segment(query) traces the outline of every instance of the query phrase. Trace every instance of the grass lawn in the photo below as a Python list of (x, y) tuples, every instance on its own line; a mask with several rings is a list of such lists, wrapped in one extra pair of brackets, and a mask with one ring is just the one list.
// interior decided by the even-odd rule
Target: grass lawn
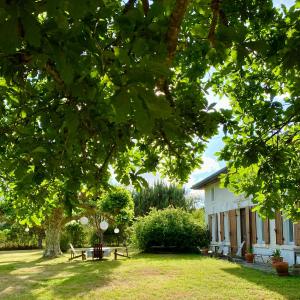
[(83, 262), (79, 260), (68, 262), (68, 255), (52, 260), (41, 259), (41, 251), (16, 251), (12, 252), (0, 252), (0, 299), (108, 299), (112, 300), (119, 299), (229, 299), (300, 299), (300, 277), (279, 278), (275, 275), (263, 273), (259, 271), (248, 269), (226, 261), (203, 257), (196, 255), (137, 255), (130, 259), (98, 261), (89, 261)]

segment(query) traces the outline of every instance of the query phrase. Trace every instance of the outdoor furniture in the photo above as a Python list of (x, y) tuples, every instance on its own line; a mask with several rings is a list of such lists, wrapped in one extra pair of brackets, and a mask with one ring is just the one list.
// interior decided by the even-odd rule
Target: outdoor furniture
[[(109, 257), (112, 251), (112, 249), (108, 247), (102, 247), (102, 257)], [(94, 248), (93, 246), (92, 248), (90, 248), (86, 249), (86, 254), (87, 258), (93, 258)]]
[(81, 254), (78, 254), (75, 250), (72, 244), (70, 242), (71, 258), (70, 257), (69, 261), (74, 259), (77, 258), (81, 257), (83, 259), (81, 260), (86, 260), (86, 253), (85, 251), (81, 251)]
[(128, 249), (126, 246), (125, 250), (125, 254), (124, 252), (122, 253), (118, 253), (118, 249), (115, 249), (114, 254), (114, 259), (117, 260), (117, 256), (125, 257), (130, 258), (128, 253)]
[(103, 255), (102, 244), (97, 244), (93, 247), (93, 252), (92, 257), (93, 261), (95, 259), (102, 259), (103, 257)]
[(297, 257), (299, 257), (300, 259), (300, 249), (295, 249), (294, 252), (294, 263), (295, 267), (297, 264)]
[(272, 254), (270, 252), (270, 254), (254, 253), (254, 262), (258, 262), (257, 258), (258, 259), (260, 259), (260, 262), (263, 263), (270, 263), (271, 261)]
[(224, 255), (225, 241), (222, 241), (221, 245), (217, 246), (215, 249), (214, 256), (219, 257), (223, 257)]

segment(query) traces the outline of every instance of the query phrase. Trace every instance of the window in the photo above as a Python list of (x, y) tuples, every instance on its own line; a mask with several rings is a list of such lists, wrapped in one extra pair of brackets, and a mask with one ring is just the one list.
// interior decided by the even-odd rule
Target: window
[(257, 240), (259, 244), (264, 243), (265, 238), (264, 233), (264, 228), (263, 221), (259, 215), (257, 214), (256, 213), (256, 218), (257, 234)]
[(262, 242), (265, 242), (265, 234), (264, 225), (264, 221), (261, 219), (260, 218), (261, 224), (261, 238)]
[(283, 232), (284, 236), (285, 244), (293, 244), (294, 242), (294, 225), (292, 221), (288, 219), (283, 222)]
[(294, 225), (292, 221), (290, 220), (288, 220), (288, 229), (289, 233), (288, 238), (289, 236), (289, 241), (290, 243), (294, 242)]

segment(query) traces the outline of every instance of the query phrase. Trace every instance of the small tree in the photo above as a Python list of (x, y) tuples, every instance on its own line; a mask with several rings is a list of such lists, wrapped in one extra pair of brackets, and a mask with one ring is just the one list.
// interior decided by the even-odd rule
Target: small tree
[(97, 210), (92, 216), (93, 223), (96, 229), (96, 232), (101, 242), (103, 242), (103, 232), (100, 227), (101, 221), (106, 220), (112, 225), (117, 226), (120, 230), (123, 234), (127, 226), (131, 225), (134, 215), (134, 203), (131, 195), (129, 191), (124, 188), (120, 187), (116, 187), (111, 190), (103, 195), (99, 200), (97, 204)]

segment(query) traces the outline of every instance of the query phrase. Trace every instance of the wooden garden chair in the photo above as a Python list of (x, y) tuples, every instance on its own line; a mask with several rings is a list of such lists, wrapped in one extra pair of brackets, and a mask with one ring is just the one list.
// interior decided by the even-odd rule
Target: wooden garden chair
[(95, 259), (99, 259), (99, 260), (103, 258), (103, 253), (102, 244), (98, 244), (94, 245), (93, 249), (93, 253), (92, 257), (93, 261)]
[(70, 261), (77, 258), (81, 257), (83, 259), (81, 260), (86, 260), (86, 253), (85, 251), (81, 251), (81, 254), (78, 254), (71, 243), (70, 242), (71, 258), (68, 260)]

